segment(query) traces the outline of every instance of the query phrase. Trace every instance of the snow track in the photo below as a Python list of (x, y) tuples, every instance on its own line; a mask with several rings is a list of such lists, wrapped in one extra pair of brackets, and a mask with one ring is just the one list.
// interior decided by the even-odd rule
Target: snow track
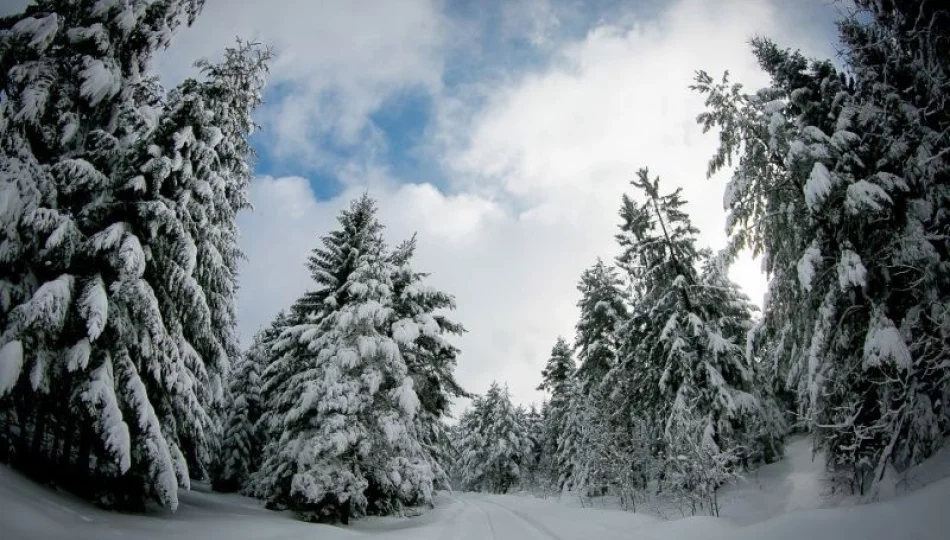
[(518, 512), (495, 502), (485, 499), (477, 499), (473, 498), (466, 504), (478, 508), (485, 517), (491, 532), (491, 537), (495, 540), (535, 539), (540, 540), (563, 540), (538, 522), (529, 518)]
[[(743, 518), (694, 517), (667, 522), (651, 516), (594, 508), (575, 508), (553, 499), (469, 493), (438, 494), (435, 509), (411, 518), (370, 518), (354, 521), (350, 527), (302, 523), (290, 514), (266, 511), (258, 501), (239, 496), (210, 493), (206, 485), (196, 482), (192, 491), (182, 492), (178, 513), (155, 510), (138, 515), (106, 512), (71, 496), (37, 484), (0, 465), (0, 536), (3, 540), (40, 539), (80, 540), (134, 538), (141, 540), (223, 538), (230, 540), (293, 540), (312, 537), (327, 540), (688, 540), (698, 539), (721, 540), (842, 540), (945, 539), (950, 523), (945, 501), (950, 500), (950, 481), (939, 466), (925, 472), (931, 481), (917, 491), (888, 502), (847, 508), (800, 510), (783, 513), (787, 501), (808, 502), (793, 489), (788, 497), (784, 480), (791, 471), (809, 477), (805, 467), (815, 466), (809, 461), (799, 463), (791, 458), (786, 466), (795, 470), (766, 470), (758, 480), (775, 488), (754, 493), (735, 494), (734, 504), (749, 506)], [(754, 504), (756, 498), (773, 497), (771, 504)], [(755, 513), (773, 517), (760, 521), (751, 519)]]
[[(504, 513), (513, 517), (529, 528), (539, 533), (545, 538), (551, 540), (564, 540), (549, 529), (537, 520), (528, 516), (521, 512), (504, 506), (496, 502), (484, 499), (483, 503), (495, 508), (502, 510)], [(518, 536), (518, 538), (528, 538), (531, 536)], [(487, 511), (485, 515), (489, 515)]]

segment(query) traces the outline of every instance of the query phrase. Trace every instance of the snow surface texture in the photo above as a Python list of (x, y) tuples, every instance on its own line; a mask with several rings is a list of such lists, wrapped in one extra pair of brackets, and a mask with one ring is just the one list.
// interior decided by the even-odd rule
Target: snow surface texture
[(192, 491), (181, 493), (179, 510), (174, 514), (159, 509), (143, 516), (105, 512), (75, 498), (38, 485), (4, 466), (0, 466), (0, 534), (4, 540), (34, 539), (183, 538), (272, 539), (317, 538), (324, 540), (371, 538), (399, 540), (573, 540), (617, 540), (769, 539), (847, 540), (944, 539), (950, 524), (950, 514), (946, 510), (946, 501), (950, 500), (950, 449), (945, 449), (910, 473), (900, 496), (869, 505), (819, 509), (830, 500), (821, 496), (820, 462), (812, 461), (806, 439), (793, 440), (785, 461), (761, 468), (758, 475), (724, 493), (723, 518), (695, 517), (667, 522), (654, 516), (605, 509), (571, 507), (567, 498), (560, 501), (508, 495), (442, 494), (436, 498), (436, 509), (415, 518), (367, 518), (347, 527), (308, 524), (295, 520), (291, 514), (265, 511), (258, 501), (239, 496), (210, 493), (205, 485), (197, 483)]

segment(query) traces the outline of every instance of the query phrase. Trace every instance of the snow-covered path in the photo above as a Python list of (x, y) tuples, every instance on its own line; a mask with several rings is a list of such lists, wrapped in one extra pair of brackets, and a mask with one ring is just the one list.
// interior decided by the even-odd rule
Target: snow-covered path
[(369, 519), (356, 524), (352, 529), (361, 532), (379, 532), (378, 539), (459, 540), (553, 540), (630, 539), (636, 529), (658, 522), (653, 517), (609, 510), (569, 508), (550, 500), (542, 500), (524, 497), (462, 493), (443, 496), (435, 511), (415, 519)]
[(904, 497), (882, 503), (844, 508), (799, 510), (747, 525), (745, 519), (698, 517), (668, 521), (645, 515), (605, 509), (572, 507), (552, 499), (467, 493), (439, 494), (434, 510), (414, 518), (370, 518), (356, 521), (349, 528), (298, 522), (292, 515), (264, 510), (258, 501), (239, 496), (210, 493), (200, 483), (194, 490), (180, 494), (181, 504), (176, 514), (158, 511), (143, 516), (102, 511), (78, 499), (34, 483), (4, 466), (0, 466), (0, 537), (4, 540), (37, 539), (72, 540), (134, 538), (139, 539), (162, 539), (293, 540), (315, 538), (322, 540), (645, 540), (762, 540), (801, 540), (843, 540), (944, 539), (950, 527), (950, 515), (945, 507), (950, 497), (950, 477), (937, 480)]

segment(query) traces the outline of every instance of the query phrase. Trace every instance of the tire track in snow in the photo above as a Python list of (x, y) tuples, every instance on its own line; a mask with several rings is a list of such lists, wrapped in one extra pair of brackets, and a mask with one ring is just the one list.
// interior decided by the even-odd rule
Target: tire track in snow
[(498, 536), (492, 519), (489, 512), (480, 505), (472, 501), (471, 504), (478, 509), (484, 514), (489, 525), (489, 528), (492, 535), (492, 540), (498, 540)]
[(443, 524), (441, 528), (442, 533), (438, 536), (444, 540), (456, 540), (461, 537), (459, 535), (458, 523), (461, 517), (466, 511), (467, 503), (457, 497), (454, 494), (449, 496), (458, 506), (457, 510), (451, 513), (450, 517)]
[[(488, 500), (484, 500), (482, 501), (502, 509), (530, 528), (553, 540), (563, 540), (563, 538), (558, 535), (541, 523), (533, 518), (529, 517), (523, 513), (507, 507), (499, 503)], [(488, 516), (488, 512), (482, 509), (484, 511), (485, 511)]]

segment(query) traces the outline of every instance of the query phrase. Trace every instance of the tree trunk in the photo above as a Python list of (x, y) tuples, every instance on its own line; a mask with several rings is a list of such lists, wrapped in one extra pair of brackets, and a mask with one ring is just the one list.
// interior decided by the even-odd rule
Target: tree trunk
[(30, 422), (34, 408), (30, 400), (21, 397), (16, 401), (19, 401), (19, 414), (18, 423), (19, 433), (16, 441), (15, 454), (15, 464), (21, 468), (26, 467), (29, 454), (29, 449), (28, 426)]
[(91, 452), (92, 438), (91, 430), (85, 426), (80, 426), (80, 441), (79, 448), (75, 470), (76, 476), (81, 477), (87, 476), (89, 472), (89, 464)]
[(58, 460), (58, 467), (60, 471), (60, 476), (69, 478), (73, 473), (71, 465), (71, 457), (75, 426), (73, 414), (69, 414), (67, 423), (64, 428), (65, 432), (62, 441), (62, 446), (59, 453)]
[(44, 404), (40, 404), (36, 409), (36, 416), (32, 438), (31, 449), (29, 459), (31, 472), (38, 477), (39, 480), (46, 481), (48, 474), (48, 470), (46, 466), (47, 459), (43, 452), (44, 442), (48, 420), (49, 407)]
[(351, 511), (351, 504), (350, 499), (341, 504), (341, 523), (345, 525), (349, 525), (349, 519)]

